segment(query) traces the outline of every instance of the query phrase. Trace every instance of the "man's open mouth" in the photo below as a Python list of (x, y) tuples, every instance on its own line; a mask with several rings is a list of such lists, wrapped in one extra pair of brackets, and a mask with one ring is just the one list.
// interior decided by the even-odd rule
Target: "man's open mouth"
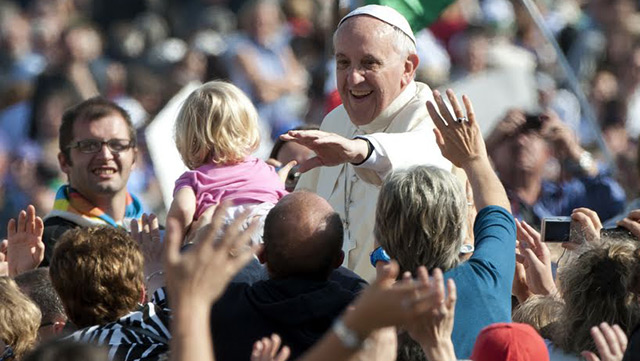
[(107, 175), (111, 175), (116, 173), (118, 171), (114, 168), (108, 167), (104, 167), (100, 168), (96, 168), (91, 171), (96, 175), (100, 176)]
[(373, 91), (372, 90), (364, 91), (351, 90), (350, 93), (351, 95), (357, 99), (361, 99), (373, 93)]

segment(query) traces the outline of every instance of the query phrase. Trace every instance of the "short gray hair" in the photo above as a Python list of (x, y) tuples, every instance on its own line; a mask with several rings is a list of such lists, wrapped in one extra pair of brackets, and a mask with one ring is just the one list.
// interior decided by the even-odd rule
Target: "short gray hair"
[(407, 170), (394, 172), (387, 177), (382, 185), (378, 200), (375, 218), (374, 235), (393, 260), (397, 260), (402, 271), (414, 272), (420, 266), (424, 265), (430, 270), (438, 267), (445, 271), (458, 265), (460, 248), (466, 235), (467, 221), (467, 202), (464, 190), (453, 174), (432, 166), (415, 166)]
[[(416, 44), (412, 40), (409, 36), (408, 36), (399, 28), (393, 25), (384, 22), (380, 20), (380, 22), (392, 28), (393, 30), (392, 37), (391, 41), (397, 53), (403, 57), (407, 57), (412, 54), (417, 54)], [(333, 36), (333, 45), (335, 50), (336, 39), (338, 31), (344, 23), (334, 31)], [(360, 16), (367, 16), (365, 15), (357, 15)]]

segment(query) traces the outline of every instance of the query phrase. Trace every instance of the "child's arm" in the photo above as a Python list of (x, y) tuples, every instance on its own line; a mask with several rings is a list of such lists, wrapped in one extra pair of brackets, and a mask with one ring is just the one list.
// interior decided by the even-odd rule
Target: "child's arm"
[(196, 198), (195, 193), (191, 187), (183, 187), (176, 192), (174, 198), (167, 215), (167, 219), (173, 219), (178, 222), (167, 222), (167, 232), (169, 232), (169, 228), (174, 228), (177, 224), (179, 227), (178, 231), (183, 240), (193, 220), (196, 210)]

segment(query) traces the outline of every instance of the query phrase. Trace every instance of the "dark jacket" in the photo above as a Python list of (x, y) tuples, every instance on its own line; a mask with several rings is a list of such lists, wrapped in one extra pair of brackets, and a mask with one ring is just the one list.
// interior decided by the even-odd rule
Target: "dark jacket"
[(61, 217), (52, 217), (45, 220), (44, 223), (43, 242), (45, 246), (45, 254), (44, 259), (40, 266), (45, 267), (49, 266), (50, 260), (52, 256), (55, 245), (58, 239), (69, 229), (78, 228), (77, 224)]
[(332, 323), (355, 298), (366, 282), (353, 273), (345, 269), (338, 270), (326, 281), (314, 281), (296, 278), (277, 280), (270, 279), (253, 282), (233, 282), (219, 301), (213, 306), (211, 324), (216, 359), (220, 361), (238, 361), (249, 360), (254, 342), (273, 333), (279, 334), (283, 340), (283, 344), (289, 346), (292, 352), (290, 359), (296, 359), (322, 337)]
[(628, 344), (626, 351), (624, 355), (623, 361), (640, 361), (640, 323), (631, 334), (629, 337)]

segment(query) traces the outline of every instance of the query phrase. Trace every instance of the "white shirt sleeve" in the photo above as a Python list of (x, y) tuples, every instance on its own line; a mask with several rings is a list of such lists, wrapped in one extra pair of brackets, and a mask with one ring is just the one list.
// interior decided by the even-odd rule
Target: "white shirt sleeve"
[(371, 143), (373, 150), (371, 154), (367, 160), (361, 164), (353, 167), (368, 169), (375, 171), (382, 180), (392, 168), (391, 163), (384, 149), (377, 140), (373, 137), (365, 135), (360, 135), (355, 138), (365, 139)]

